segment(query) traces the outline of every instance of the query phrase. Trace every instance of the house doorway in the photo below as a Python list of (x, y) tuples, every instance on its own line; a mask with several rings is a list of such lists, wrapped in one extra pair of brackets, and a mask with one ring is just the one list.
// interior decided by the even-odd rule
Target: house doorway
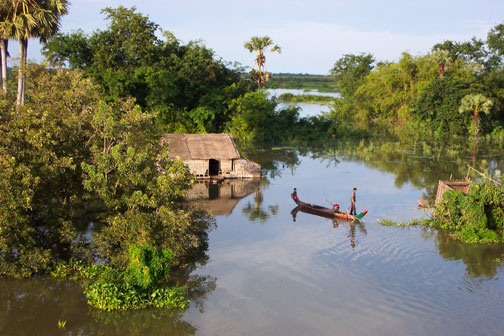
[(209, 159), (209, 175), (211, 176), (215, 176), (219, 175), (220, 169), (220, 161), (213, 159)]

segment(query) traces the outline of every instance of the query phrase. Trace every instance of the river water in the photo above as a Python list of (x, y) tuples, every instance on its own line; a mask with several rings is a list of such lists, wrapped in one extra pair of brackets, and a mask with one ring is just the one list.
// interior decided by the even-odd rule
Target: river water
[[(477, 159), (447, 148), (439, 152), (423, 143), (406, 148), (400, 144), (383, 143), (318, 149), (270, 148), (253, 150), (248, 156), (263, 166), (262, 181), (234, 181), (218, 184), (200, 183), (192, 193), (203, 199), (205, 207), (216, 215), (217, 227), (210, 234), (207, 258), (196, 265), (190, 279), (191, 306), (186, 311), (153, 309), (130, 312), (106, 313), (89, 308), (77, 283), (47, 278), (26, 280), (0, 279), (0, 335), (373, 335), (501, 335), (504, 328), (504, 245), (475, 245), (459, 243), (436, 231), (419, 227), (409, 228), (386, 227), (377, 223), (381, 219), (407, 221), (429, 215), (416, 207), (418, 198), (433, 199), (437, 180), (464, 177), (467, 163), (489, 173), (497, 173), (504, 167), (504, 155), (487, 149)], [(319, 204), (340, 203), (342, 208), (348, 207), (353, 186), (357, 188), (357, 210), (369, 209), (361, 224), (338, 222), (300, 212), (292, 214), (295, 206), (289, 195), (295, 186), (301, 200)], [(66, 321), (65, 329), (58, 329), (58, 321)]]
[[(319, 115), (322, 113), (326, 113), (330, 112), (330, 106), (328, 105), (300, 102), (293, 104), (300, 109), (299, 117), (310, 117)], [(278, 97), (285, 93), (289, 93), (295, 95), (314, 95), (332, 97), (336, 98), (339, 97), (339, 94), (335, 92), (326, 92), (310, 91), (306, 91), (299, 89), (269, 89), (265, 91), (267, 91), (271, 97)], [(292, 103), (284, 102), (279, 102), (276, 109), (284, 109), (290, 106)]]

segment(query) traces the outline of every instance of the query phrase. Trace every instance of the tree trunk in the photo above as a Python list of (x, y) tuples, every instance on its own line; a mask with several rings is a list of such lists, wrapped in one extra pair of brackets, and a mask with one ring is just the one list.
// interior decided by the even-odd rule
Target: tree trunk
[(263, 66), (262, 59), (262, 52), (259, 52), (257, 57), (258, 71), (259, 78), (258, 79), (258, 87), (259, 91), (261, 87), (263, 83), (262, 77), (263, 79), (262, 68), (262, 64)]
[(479, 111), (475, 110), (473, 118), (474, 130), (474, 137), (477, 138), (479, 132), (478, 121), (478, 112)]
[(440, 79), (441, 78), (443, 78), (445, 74), (446, 69), (446, 65), (444, 64), (439, 64)]
[(8, 40), (1, 39), (0, 42), (1, 64), (1, 68), (2, 86), (4, 95), (7, 94), (7, 81), (8, 77), (7, 70), (7, 56)]
[(20, 39), (19, 44), (19, 58), (18, 77), (17, 100), (17, 106), (24, 106), (24, 99), (25, 79), (25, 75), (27, 56), (28, 39)]

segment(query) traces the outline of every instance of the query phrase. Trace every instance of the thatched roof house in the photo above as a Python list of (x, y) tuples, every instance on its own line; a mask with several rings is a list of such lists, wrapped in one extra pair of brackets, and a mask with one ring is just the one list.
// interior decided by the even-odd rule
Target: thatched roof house
[(166, 134), (161, 140), (169, 142), (170, 157), (179, 157), (188, 166), (191, 171), (198, 178), (256, 178), (261, 176), (260, 165), (241, 157), (235, 145), (233, 138), (228, 134)]

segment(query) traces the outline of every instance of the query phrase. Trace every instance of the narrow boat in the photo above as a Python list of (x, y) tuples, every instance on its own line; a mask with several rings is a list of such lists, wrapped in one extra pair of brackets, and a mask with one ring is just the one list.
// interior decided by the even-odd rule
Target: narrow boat
[(307, 203), (300, 201), (296, 196), (292, 195), (290, 196), (298, 206), (301, 211), (312, 214), (329, 218), (335, 218), (353, 221), (359, 220), (363, 218), (367, 213), (367, 209), (357, 215), (350, 215), (349, 213), (340, 211), (341, 210), (335, 210), (311, 203)]

